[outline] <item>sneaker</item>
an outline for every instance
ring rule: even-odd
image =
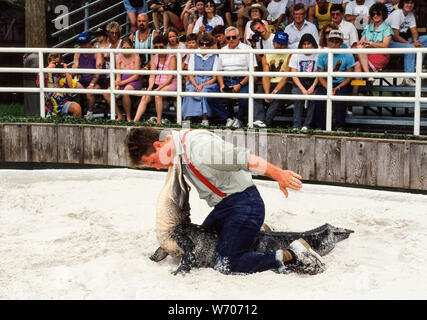
[[[294,241],[289,245],[287,249],[292,253],[293,259],[290,263],[286,265],[290,270],[299,273],[304,273],[312,275],[320,273],[326,271],[325,263],[320,255],[313,250],[312,250],[310,246],[304,239],[300,238],[300,239]]]
[[[169,124],[172,122],[166,118],[163,118],[161,121],[162,124]]]
[[[86,115],[83,117],[88,120],[94,119],[93,118],[93,112],[89,111],[87,111]]]
[[[201,125],[204,126],[209,126],[209,120],[202,120]]]
[[[304,126],[301,128],[301,131],[307,131],[308,129],[308,127]]]
[[[153,116],[151,117],[147,120],[147,122],[155,124],[156,122],[157,124],[157,118]]]
[[[264,122],[260,120],[257,120],[253,122],[253,124],[255,127],[264,128],[268,126],[264,123]]]
[[[416,83],[415,79],[411,78],[405,78],[402,82],[403,85],[406,86],[415,86],[416,84]]]
[[[231,127],[233,124],[235,120],[234,118],[228,118],[226,121],[226,125],[224,126],[228,127]]]
[[[241,121],[239,119],[235,119],[232,125],[233,128],[237,128],[241,127]]]

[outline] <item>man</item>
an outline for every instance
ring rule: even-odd
[[[254,99],[254,126],[262,128],[270,126],[282,102],[280,99]],[[262,85],[258,86],[257,93],[274,94],[285,94],[290,93],[291,87],[287,82],[288,77],[284,76],[285,77],[262,77]],[[290,72],[288,65],[291,54],[265,54],[262,59],[262,72]],[[277,32],[273,38],[274,49],[284,49],[288,48],[288,35],[283,32]],[[264,101],[267,106],[265,110]]]
[[[316,0],[289,0],[287,4],[289,15],[289,22],[292,22],[293,18],[293,11],[295,10],[295,6],[299,4],[305,5],[304,6],[308,16],[308,21],[312,23],[314,23],[315,19],[315,10]]]
[[[218,70],[225,71],[249,71],[249,54],[220,54],[218,61]],[[240,76],[236,77],[228,76],[218,76],[218,81],[221,92],[248,93],[248,88],[249,76],[242,77]],[[221,50],[240,50],[251,49],[250,46],[240,42],[239,30],[235,27],[231,26],[225,30],[225,34],[228,45]],[[232,117],[229,113],[226,123],[227,127],[233,127],[237,128],[241,126],[246,116],[248,107],[248,98],[241,98],[239,101],[239,108],[237,117]],[[224,106],[212,106],[214,110],[221,118],[225,111]],[[254,59],[253,67],[257,67],[256,59]]]
[[[250,28],[254,33],[255,34],[251,34],[249,40],[251,43],[252,48],[257,49],[274,49],[273,40],[274,36],[275,35],[270,32],[269,28],[266,28],[264,23],[260,19],[256,19],[251,22]],[[258,39],[255,39],[258,41],[253,41],[257,36],[258,34]]]
[[[149,18],[146,13],[142,13],[137,16],[137,25],[138,29],[135,33],[130,35],[129,37],[134,43],[134,49],[153,49],[153,38],[159,34],[159,32],[152,30],[149,26]],[[150,60],[151,55],[147,53],[143,53],[145,54],[140,54],[141,68],[145,68],[148,69],[148,65]]]
[[[293,11],[293,23],[289,24],[285,29],[284,32],[288,34],[289,39],[288,44],[289,49],[296,49],[302,36],[306,33],[312,34],[318,44],[319,40],[318,31],[314,24],[305,20],[306,15],[306,11],[303,3],[299,3],[294,6]]]
[[[74,53],[73,67],[71,68],[78,69],[102,69],[104,65],[104,59],[102,53]],[[79,74],[79,80],[77,84],[77,88],[96,89],[101,88],[100,84],[100,80],[106,77],[101,78],[101,74]],[[89,34],[84,32],[78,35],[77,42],[81,48],[86,49],[93,48]],[[93,117],[93,112],[95,104],[95,94],[91,93],[87,93],[86,96],[88,105],[88,109],[85,118],[90,119]]]
[[[376,2],[373,0],[353,0],[355,1],[350,1],[347,5],[345,9],[345,18],[348,22],[353,23],[358,30],[363,30],[365,26],[369,23],[369,8]]]
[[[357,30],[353,24],[349,22],[344,20],[344,7],[340,4],[332,4],[331,9],[331,20],[339,29],[343,33],[344,39],[344,44],[349,48],[355,47],[359,40],[359,38]]]
[[[415,0],[400,0],[398,5],[399,9],[392,12],[386,21],[392,28],[394,33],[393,37],[390,43],[390,48],[410,48],[417,47],[421,48],[427,46],[427,35],[419,36],[417,29],[415,15],[414,17]],[[416,54],[404,54],[404,72],[415,72],[416,58]],[[415,79],[411,78],[404,78],[402,85],[409,86],[415,86]]]
[[[333,54],[333,66],[332,70],[336,72],[353,72],[355,63],[354,56],[351,54]],[[332,95],[350,95],[351,92],[350,83],[352,79],[350,75],[347,77],[337,77],[333,78],[333,88]],[[336,131],[343,131],[345,127],[345,123],[346,105],[345,101],[335,101],[335,109]],[[325,101],[317,102],[315,110],[315,117],[316,127],[323,129],[325,128],[326,115],[325,110]],[[327,42],[327,48],[337,49],[341,48],[344,36],[340,30],[332,30],[329,35]],[[318,67],[317,72],[324,72],[328,70],[327,61],[328,63],[328,54],[320,54],[318,58]],[[319,76],[320,88],[316,90],[316,94],[326,94],[327,86],[327,80]]]
[[[193,185],[199,193],[200,198],[205,199],[210,207],[214,207],[203,223],[204,227],[215,230],[218,234],[218,241],[216,249],[214,269],[226,274],[235,273],[252,273],[273,269],[284,271],[287,263],[298,262],[305,266],[318,266],[322,272],[325,267],[321,257],[306,247],[302,239],[294,241],[286,250],[271,251],[266,253],[254,252],[250,250],[264,220],[265,210],[263,201],[252,180],[251,173],[265,175],[277,181],[283,193],[288,196],[287,188],[294,190],[302,189],[301,176],[290,170],[282,170],[244,148],[236,147],[232,144],[224,141],[216,135],[206,130],[192,130],[172,131],[172,134],[166,137],[166,141],[160,141],[160,131],[153,128],[136,128],[131,130],[126,139],[126,143],[132,163],[136,165],[144,165],[158,169],[167,168],[173,165],[175,161],[181,161],[183,166],[183,174]],[[221,159],[230,159],[225,161]]]

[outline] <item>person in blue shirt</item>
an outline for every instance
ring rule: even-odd
[[[338,72],[353,72],[355,63],[354,56],[351,54],[333,54],[333,71]],[[351,91],[350,84],[352,77],[333,77],[333,95],[349,95]],[[335,101],[335,127],[338,132],[344,130],[345,126],[346,103],[342,101]],[[325,101],[320,101],[316,103],[315,112],[315,122],[316,128],[325,129],[326,119],[326,110]],[[332,30],[327,40],[327,47],[335,49],[341,48],[344,38],[343,33],[339,30]],[[320,54],[318,58],[317,69],[318,72],[324,72],[328,70],[327,64],[328,60],[328,54]],[[316,94],[326,94],[327,86],[327,78],[319,77],[320,86],[317,90]]]

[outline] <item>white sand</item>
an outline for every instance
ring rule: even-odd
[[[327,271],[320,275],[310,276],[294,274],[284,275],[270,271],[244,276],[225,276],[211,269],[195,269],[185,277],[170,275],[179,262],[169,257],[160,263],[152,262],[149,257],[157,247],[154,228],[156,198],[166,175],[161,172],[139,171],[123,169],[94,170],[38,170],[32,171],[0,170],[0,299],[7,299],[391,299],[427,299],[427,196],[413,194],[305,184],[302,191],[292,192],[287,200],[273,182],[256,181],[267,207],[266,221],[277,230],[298,231],[308,230],[327,222],[334,225],[355,230],[349,239],[343,241],[326,257]],[[197,192],[191,194],[192,220],[200,224],[209,211],[209,207],[198,199]]]

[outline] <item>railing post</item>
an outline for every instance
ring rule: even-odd
[[[254,78],[253,74],[254,70],[253,66],[254,60],[254,53],[251,52],[249,55],[249,75],[248,86],[249,84],[248,91],[249,95],[248,106],[248,128],[253,128],[254,116],[254,103],[253,99],[254,87]]]
[[[43,70],[44,66],[43,52],[40,48],[38,51],[39,65],[39,79],[40,97],[39,95],[40,103],[40,115],[41,117],[45,117],[45,101],[44,86],[45,88],[44,74]]]
[[[116,104],[115,97],[113,90],[115,90],[115,76],[114,72],[115,66],[115,57],[113,52],[110,52],[110,118],[111,120],[115,120],[115,108]]]
[[[182,122],[182,101],[181,97],[182,87],[182,77],[181,73],[182,67],[182,61],[181,54],[179,51],[177,54],[177,95],[176,100],[177,98],[176,105],[176,114],[177,124],[181,124]]]
[[[326,131],[332,131],[332,101],[331,99],[333,91],[332,89],[333,87],[333,76],[332,78],[331,74],[333,71],[333,54],[332,52],[328,52],[328,66],[327,73],[328,71],[327,80],[327,93],[326,114]]]
[[[89,3],[87,1],[85,4],[85,8],[84,12],[85,12],[84,32],[87,32],[89,29],[89,6],[88,8]]]
[[[415,95],[414,116],[414,129],[413,134],[416,135],[420,135],[420,118],[421,108],[420,104],[421,92],[421,82],[422,80],[420,76],[422,71],[422,53],[423,52],[419,51],[416,54],[416,76]]]

